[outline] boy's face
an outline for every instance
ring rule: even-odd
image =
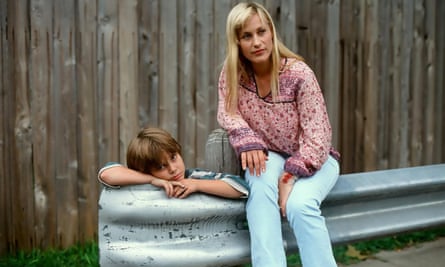
[[[162,162],[165,162],[160,166],[156,167],[151,170],[151,174],[157,178],[166,180],[171,181],[178,181],[184,179],[185,173],[185,166],[182,158],[179,153],[170,154],[165,152],[161,157],[163,157]]]

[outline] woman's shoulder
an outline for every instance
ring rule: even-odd
[[[293,71],[312,71],[308,64],[304,61],[300,59],[294,58],[284,58],[283,61],[283,69],[284,71],[288,70]]]
[[[303,78],[303,79],[314,75],[313,71],[307,63],[302,60],[295,58],[286,58],[285,61],[284,65],[281,72],[281,75],[284,74],[284,76],[288,76],[297,77]]]

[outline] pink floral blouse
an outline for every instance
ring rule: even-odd
[[[229,114],[225,109],[226,82],[224,68],[219,79],[218,123],[228,132],[230,142],[239,156],[241,152],[258,149],[266,151],[271,150],[287,156],[284,169],[300,177],[310,176],[323,165],[330,151],[338,159],[338,153],[331,148],[331,140],[332,132],[323,96],[313,71],[302,61],[294,59],[283,59],[283,66],[279,78],[279,86],[280,90],[277,101],[273,102],[270,94],[262,99],[258,94],[253,74],[249,80],[240,79],[238,109],[235,114]]]

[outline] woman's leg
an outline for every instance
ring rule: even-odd
[[[335,184],[339,175],[339,163],[329,155],[328,160],[323,164],[322,168],[315,173],[312,177],[302,178],[298,179],[293,188],[286,205],[286,213],[287,217],[296,237],[302,263],[304,267],[324,267],[337,266],[333,254],[329,235],[326,226],[324,218],[321,214],[320,207],[321,203]]]
[[[266,172],[262,173],[261,176],[251,175],[247,170],[245,176],[250,188],[250,193],[246,207],[251,243],[252,266],[257,267],[286,267],[286,257],[283,246],[281,223],[281,218],[278,205],[278,180],[283,171],[284,162],[284,158],[278,154],[270,151],[266,165]]]

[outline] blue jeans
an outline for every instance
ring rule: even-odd
[[[320,210],[320,204],[335,184],[339,175],[339,163],[329,155],[327,160],[313,176],[298,179],[293,188],[286,205],[286,216],[294,232],[302,261],[304,267],[324,267],[337,266],[333,255],[331,243],[324,219]],[[247,169],[245,175],[250,188],[250,194],[246,206],[248,223],[251,241],[252,267],[279,267],[286,266],[286,257],[283,245],[281,222],[281,217],[278,204],[278,180],[284,170],[285,158],[276,153],[269,151],[269,157],[266,163],[266,171],[259,176],[251,175]]]

